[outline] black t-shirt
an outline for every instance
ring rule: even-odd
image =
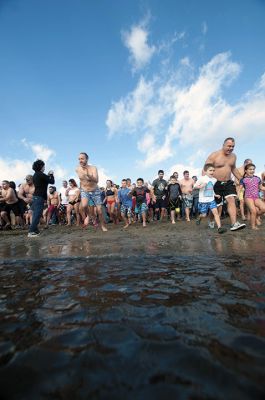
[[[168,195],[169,199],[176,200],[182,193],[180,186],[178,183],[174,183],[176,184],[169,184],[168,187]]]
[[[33,178],[33,182],[35,187],[34,196],[38,196],[44,198],[42,199],[47,200],[47,188],[49,184],[54,184],[55,180],[53,175],[47,175],[40,171],[38,171],[34,173]]]
[[[154,188],[154,193],[158,200],[159,199],[160,199],[167,194],[166,193],[167,182],[166,180],[157,178],[153,181],[152,185]]]
[[[139,204],[146,203],[146,193],[150,193],[150,191],[147,187],[143,186],[140,188],[141,187],[136,187],[131,193],[131,195],[136,197],[136,203]]]

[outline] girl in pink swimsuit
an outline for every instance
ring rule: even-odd
[[[244,169],[245,171],[244,177],[240,180],[240,188],[245,188],[245,202],[250,212],[250,221],[252,229],[256,230],[259,228],[256,226],[261,224],[259,216],[265,212],[265,206],[264,202],[260,199],[259,194],[259,190],[265,190],[265,186],[262,183],[260,178],[254,175],[255,173],[255,168],[256,168],[254,164],[247,164]]]

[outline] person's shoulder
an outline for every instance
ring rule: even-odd
[[[209,157],[208,155],[207,160],[212,160],[216,158],[217,156],[221,154],[222,150],[220,149],[218,150],[217,150],[209,154]]]

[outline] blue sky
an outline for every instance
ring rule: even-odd
[[[134,180],[139,176],[152,180],[161,167],[168,177],[175,169],[180,173],[185,169],[198,174],[208,153],[220,148],[225,137],[233,135],[236,139],[236,151],[239,167],[245,158],[253,158],[259,172],[263,170],[265,161],[263,147],[265,123],[265,0],[201,0],[152,0],[147,1],[109,0],[96,1],[68,0],[0,0],[0,133],[1,137],[0,178],[21,181],[30,170],[36,156],[45,159],[48,169],[54,168],[58,186],[62,178],[73,178],[79,151],[86,151],[90,157],[90,162],[99,168],[101,184],[108,177],[119,183],[123,177],[130,177]]]

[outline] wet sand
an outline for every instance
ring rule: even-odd
[[[53,227],[43,231],[39,238],[29,239],[24,231],[0,232],[0,274],[1,278],[0,297],[0,399],[204,399],[263,399],[265,395],[264,385],[265,379],[265,226],[257,232],[247,229],[222,235],[207,228],[205,222],[198,228],[192,220],[191,224],[180,222],[173,226],[169,223],[151,223],[144,229],[138,223],[126,230],[119,226],[108,225],[109,232],[104,233],[91,227],[85,230],[74,227]]]

